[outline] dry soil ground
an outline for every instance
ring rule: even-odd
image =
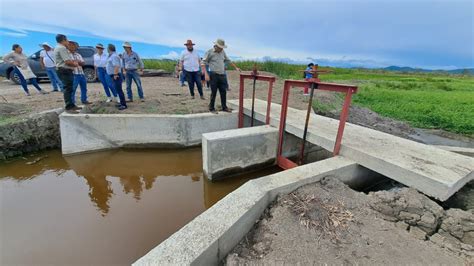
[[[404,204],[399,206],[415,217],[417,212],[425,216],[432,215],[439,219],[444,215],[449,216],[451,212],[457,212],[468,222],[463,224],[458,218],[452,227],[461,227],[467,230],[472,230],[473,213],[454,209],[443,214],[442,208],[424,196],[413,190],[403,189],[400,193],[382,192],[367,195],[363,193],[354,191],[333,177],[329,177],[320,182],[305,186],[288,195],[282,196],[271,205],[255,226],[228,256],[224,262],[228,265],[393,265],[469,265],[474,262],[472,255],[472,246],[464,244],[470,251],[461,253],[445,248],[434,240],[444,238],[441,234],[451,238],[450,233],[442,232],[445,226],[453,217],[447,218],[439,225],[435,218],[431,223],[419,219],[416,223],[401,217],[390,217],[398,223],[387,221],[377,209],[389,210],[400,201]],[[468,232],[461,231],[466,238],[464,242],[473,244],[473,239],[467,239]],[[429,241],[426,231],[431,235]],[[389,200],[388,205],[384,200]],[[410,227],[406,222],[411,223]]]

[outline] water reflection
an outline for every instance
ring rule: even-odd
[[[249,179],[275,172],[275,168],[215,183],[210,182],[202,176],[201,150],[197,148],[184,150],[118,150],[73,156],[63,157],[59,151],[51,151],[5,163],[0,163],[0,210],[2,226],[0,228],[0,265],[19,264],[53,264],[57,265],[74,264],[130,264],[220,199]],[[33,161],[39,157],[45,157],[36,163],[29,165],[24,163]]]
[[[150,190],[157,179],[164,176],[189,176],[192,181],[199,181],[201,174],[201,149],[189,149],[187,150],[163,150],[158,152],[155,150],[117,150],[64,157],[68,165],[78,175],[84,177],[89,187],[89,194],[91,199],[104,215],[110,208],[108,202],[114,193],[110,183],[106,178],[118,178],[125,194],[132,194],[134,199],[140,200],[141,196],[143,190]]]

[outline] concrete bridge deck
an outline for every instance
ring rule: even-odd
[[[414,188],[428,195],[441,200],[446,200],[468,182],[474,179],[474,158],[468,157],[438,148],[398,137],[392,135],[353,124],[347,123],[345,129],[340,154],[347,158],[351,159],[363,166],[386,176],[403,184]],[[332,152],[334,146],[339,120],[312,114],[309,125],[307,140]],[[286,127],[287,132],[301,138],[303,133],[306,111],[289,108]],[[266,101],[255,99],[255,118],[261,122],[265,122],[266,106]],[[271,110],[271,118],[270,122],[272,126],[279,127],[281,105],[272,103]],[[244,99],[244,114],[251,116],[251,99]],[[234,109],[238,109],[238,100],[232,100],[228,102]]]

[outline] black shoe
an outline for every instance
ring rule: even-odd
[[[127,109],[127,106],[121,105],[122,106],[118,107],[118,110],[123,110]]]
[[[218,113],[215,109],[213,110],[209,110],[210,112],[214,114],[218,114]]]
[[[232,113],[232,109],[230,108],[226,108],[221,111]]]
[[[77,106],[73,106],[75,107],[70,108],[70,110],[77,110],[75,111],[79,110],[82,110],[82,108]]]
[[[87,105],[92,104],[92,102],[86,101],[84,102],[82,102],[82,104]]]
[[[116,104],[115,107],[117,107],[117,108],[123,105],[121,104]]]

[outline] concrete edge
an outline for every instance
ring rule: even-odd
[[[234,127],[233,123],[229,124],[221,123],[217,126],[209,128],[204,126],[200,127],[200,121],[215,118],[219,121],[229,118],[229,121],[233,121],[235,117],[235,127],[237,127],[237,113],[223,113],[218,115],[210,113],[203,113],[180,115],[156,114],[71,114],[63,112],[59,115],[61,132],[68,132],[67,127],[71,124],[78,124],[80,129],[77,133],[89,135],[97,141],[93,144],[85,145],[80,147],[70,142],[69,138],[65,138],[61,133],[62,153],[65,155],[73,155],[119,148],[139,148],[144,146],[158,148],[187,148],[201,145],[202,136],[203,132],[217,130],[229,129]],[[174,119],[177,121],[173,125],[180,129],[175,131],[176,139],[167,137],[172,135],[168,134],[162,137],[158,134],[153,140],[142,141],[133,142],[110,138],[109,134],[101,132],[94,127],[88,125],[85,121],[91,118],[100,121],[103,119],[112,118],[117,119],[122,118],[135,119],[158,119],[157,124],[160,124],[160,119]]]
[[[452,146],[436,145],[432,145],[435,147],[448,151],[457,153],[463,155],[467,156],[474,157],[474,148],[462,147]]]
[[[291,192],[301,186],[318,181],[327,176],[334,176],[344,179],[356,178],[360,170],[359,166],[352,161],[340,156],[301,166],[281,172],[249,181],[233,192],[229,194],[209,209],[204,212],[134,263],[132,265],[217,265],[228,253],[249,231],[268,205],[280,194]]]
[[[268,125],[262,125],[260,126],[248,127],[233,129],[225,130],[216,132],[204,133],[202,138],[206,138],[208,140],[213,140],[217,139],[221,140],[231,138],[242,136],[250,136],[259,135],[263,133],[270,132],[278,132],[278,129],[272,126]]]

